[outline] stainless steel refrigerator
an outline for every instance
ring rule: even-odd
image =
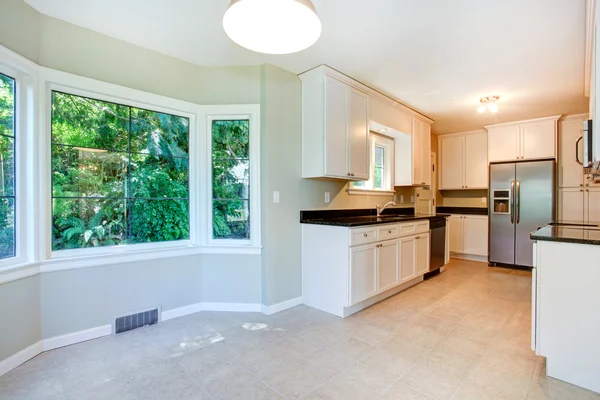
[[[533,267],[533,243],[530,239],[530,233],[539,227],[554,221],[555,217],[555,160],[550,160],[510,163],[500,163],[490,164],[489,219],[489,265],[501,265],[529,267]]]

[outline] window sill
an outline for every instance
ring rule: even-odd
[[[101,266],[152,260],[203,254],[229,254],[252,255],[260,255],[262,250],[260,246],[191,245],[190,245],[171,246],[160,248],[139,250],[130,248],[124,249],[119,249],[115,248],[110,251],[100,252],[93,254],[87,254],[75,256],[66,256],[60,255],[60,252],[54,253],[50,259],[41,263],[41,272],[52,272],[62,270]]]
[[[37,275],[40,273],[39,262],[22,262],[20,263],[16,263],[12,265],[0,268],[0,285],[14,281]]]
[[[393,196],[395,193],[395,191],[385,190],[381,190],[361,189],[354,188],[352,189],[347,189],[348,194],[351,195],[365,195],[386,196]]]

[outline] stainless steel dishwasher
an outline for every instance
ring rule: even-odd
[[[430,266],[429,271],[432,272],[437,271],[445,265],[445,256],[446,234],[446,220],[445,216],[440,218],[435,218],[430,220]]]

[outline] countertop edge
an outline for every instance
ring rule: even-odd
[[[365,226],[376,225],[381,225],[396,224],[418,220],[425,219],[429,220],[439,218],[446,218],[450,217],[450,214],[441,213],[436,215],[411,216],[410,218],[403,218],[402,220],[386,221],[373,221],[355,222],[351,222],[335,221],[335,219],[310,219],[300,220],[300,224],[321,225],[330,226],[345,227],[349,228]],[[338,218],[341,220],[342,218]]]

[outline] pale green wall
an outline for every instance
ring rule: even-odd
[[[21,0],[1,0],[0,7],[0,45],[4,46],[17,53],[37,63],[39,53],[40,33],[40,25],[42,17],[37,11]]]

